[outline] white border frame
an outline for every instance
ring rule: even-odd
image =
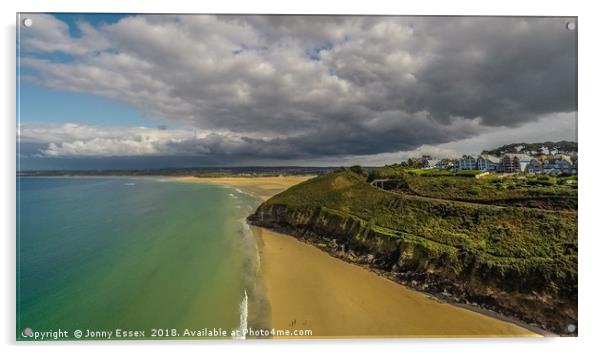
[[[469,0],[441,1],[428,0],[399,2],[376,0],[358,2],[313,0],[290,2],[271,0],[262,1],[222,0],[211,3],[192,0],[145,0],[105,0],[87,1],[57,0],[50,2],[31,0],[21,0],[17,2],[2,2],[2,39],[3,66],[2,105],[5,109],[2,130],[2,209],[0,213],[3,227],[2,289],[0,293],[4,316],[0,324],[0,331],[5,352],[42,351],[46,353],[78,353],[84,350],[90,353],[103,353],[109,350],[122,350],[159,353],[174,349],[180,352],[216,351],[223,352],[279,353],[285,350],[290,353],[304,353],[310,350],[343,350],[347,353],[364,353],[373,347],[378,351],[444,353],[505,353],[516,351],[544,351],[548,353],[571,353],[598,347],[597,322],[601,315],[597,297],[602,287],[594,279],[599,278],[601,241],[597,233],[596,213],[600,196],[600,165],[597,159],[600,148],[598,135],[602,128],[599,99],[600,71],[600,31],[599,18],[602,14],[591,1],[589,5],[568,1],[529,2],[522,0],[510,0],[497,2]],[[579,338],[512,339],[409,339],[387,340],[318,340],[252,341],[244,343],[233,341],[204,341],[168,342],[163,341],[125,342],[15,343],[15,159],[16,153],[15,96],[15,13],[20,12],[118,12],[141,13],[269,13],[308,14],[313,13],[419,15],[500,15],[579,16],[579,117],[580,172],[579,259]]]

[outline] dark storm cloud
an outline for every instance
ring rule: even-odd
[[[576,111],[576,33],[566,30],[566,18],[482,18],[254,16],[135,16],[99,28],[83,25],[82,38],[71,38],[65,24],[49,16],[40,15],[33,21],[45,23],[46,29],[23,33],[23,65],[36,71],[35,80],[50,87],[92,93],[127,102],[151,115],[198,129],[201,133],[189,134],[166,131],[146,139],[148,131],[134,139],[121,133],[98,140],[73,134],[65,141],[55,141],[44,153],[54,156],[102,155],[117,156],[132,154],[226,156],[230,157],[280,159],[351,155],[368,155],[412,150],[421,146],[448,143],[476,136],[491,127],[516,127],[537,120],[546,114]],[[40,59],[35,53],[65,53],[75,57],[71,63]]]
[[[420,25],[425,37],[439,37],[437,54],[427,69],[418,74],[419,92],[408,104],[419,110],[424,108],[440,119],[453,115],[470,118],[481,117],[484,124],[498,126],[522,124],[538,118],[543,114],[554,112],[568,112],[576,110],[576,86],[577,80],[576,35],[565,28],[566,19],[530,19],[483,18],[472,20],[457,20],[439,27],[430,20]],[[448,35],[436,36],[442,32]]]

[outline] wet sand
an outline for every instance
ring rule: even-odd
[[[252,227],[259,239],[261,260],[261,270],[271,308],[271,322],[273,328],[287,330],[311,329],[313,338],[376,337],[535,337],[539,335],[515,324],[443,302],[424,294],[391,281],[359,266],[342,261],[311,245],[302,242],[293,237],[273,232],[264,228]],[[310,177],[270,177],[178,178],[189,182],[215,183],[233,186],[257,196],[263,200]]]

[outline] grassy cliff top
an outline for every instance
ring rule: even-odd
[[[456,173],[444,170],[412,169],[397,165],[390,165],[371,171],[368,177],[368,181],[377,180],[390,180],[386,189],[395,190],[399,192],[421,196],[441,199],[462,201],[505,206],[511,206],[513,202],[521,200],[523,203],[514,203],[515,206],[519,205],[558,210],[577,210],[578,176],[523,175],[519,174],[507,176],[493,173],[476,178],[467,171],[460,171]]]
[[[334,239],[361,256],[369,254],[378,261],[375,267],[396,272],[397,276],[408,277],[437,292],[447,288],[458,297],[516,314],[529,323],[539,323],[560,333],[565,333],[566,324],[577,322],[577,211],[568,202],[565,209],[556,209],[557,197],[541,197],[523,193],[521,200],[501,205],[499,200],[511,198],[513,189],[483,188],[474,177],[442,176],[431,177],[415,175],[408,178],[381,180],[378,188],[371,185],[360,169],[343,169],[308,180],[277,195],[262,204],[252,217],[260,226],[275,227],[298,237],[307,237],[330,243]],[[576,189],[549,184],[535,187],[553,194],[562,194],[570,200]],[[470,189],[476,186],[486,189],[474,193],[482,200],[470,201],[449,200],[471,194]],[[532,186],[521,181],[506,180],[502,183],[514,183],[514,190],[529,191]]]
[[[414,237],[446,252],[470,252],[494,263],[509,264],[537,263],[551,267],[548,272],[565,272],[576,274],[577,262],[577,213],[573,211],[554,211],[535,208],[506,207],[448,200],[381,190],[370,185],[366,180],[366,176],[345,169],[337,172],[320,176],[296,185],[265,202],[264,206],[280,205],[292,210],[312,208],[322,208],[358,219],[370,226],[393,237]]]

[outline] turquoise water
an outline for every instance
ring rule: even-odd
[[[153,329],[200,330],[204,328],[221,328],[227,330],[238,328],[246,319],[245,289],[250,298],[261,296],[253,289],[256,283],[257,249],[254,238],[244,223],[244,219],[258,203],[253,198],[234,189],[220,186],[178,182],[156,178],[47,178],[25,177],[18,180],[17,241],[17,329],[30,328],[35,331],[62,330],[144,330],[146,339],[150,338]],[[254,313],[253,318],[262,318],[261,314]],[[252,299],[248,303],[261,303]]]

